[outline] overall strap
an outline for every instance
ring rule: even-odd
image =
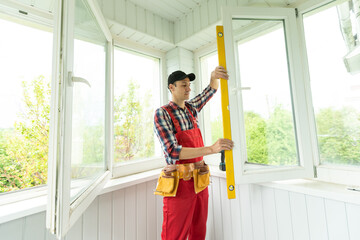
[[[168,106],[163,106],[162,108],[166,111],[167,111],[170,116],[175,127],[176,132],[181,132],[181,128],[179,123],[176,119],[172,112],[172,109]]]
[[[173,123],[174,123],[175,128],[176,132],[181,132],[181,128],[179,123],[177,119],[175,117],[173,113],[171,108],[168,106],[163,106],[162,108],[167,111],[171,118]],[[187,109],[191,116],[191,118],[193,125],[194,128],[198,128],[197,125],[196,119],[195,118],[189,108],[185,105],[186,109]]]

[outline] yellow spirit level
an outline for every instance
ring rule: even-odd
[[[223,128],[224,138],[228,139],[232,139],[231,136],[231,128],[229,107],[228,84],[227,80],[223,79],[220,79],[221,93],[222,116],[223,122]],[[235,190],[234,167],[233,162],[233,150],[226,150],[225,153],[226,178],[227,182],[227,187],[228,199],[236,199]],[[226,69],[225,47],[224,42],[224,37],[223,26],[216,26],[217,40],[218,57],[219,61],[219,65]]]

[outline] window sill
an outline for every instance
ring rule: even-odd
[[[299,193],[307,195],[315,196],[338,201],[360,205],[360,191],[356,190],[348,190],[349,185],[326,182],[314,179],[293,179],[291,180],[286,180],[269,182],[259,183],[255,183],[258,185],[272,188],[277,189],[286,190],[286,191]],[[210,166],[211,175],[217,177],[226,178],[226,173],[219,170],[218,166]]]
[[[0,205],[0,224],[41,212],[46,211],[47,203],[47,196],[46,192],[40,196],[34,197],[19,201]],[[99,194],[99,195],[128,187],[144,182],[157,179],[160,173],[161,169],[153,170],[131,175],[110,180]]]

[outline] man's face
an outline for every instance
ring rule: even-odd
[[[189,78],[185,78],[185,79],[177,81],[173,84],[170,84],[169,86],[169,90],[170,88],[173,98],[174,98],[178,100],[188,100],[190,96],[190,92],[191,90],[190,86],[191,84]]]

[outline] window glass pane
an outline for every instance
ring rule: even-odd
[[[311,13],[304,16],[304,24],[311,85],[312,97],[317,129],[318,144],[321,164],[360,165],[360,73],[352,75],[347,71],[343,58],[354,49],[356,29],[355,21],[351,21],[354,17],[350,2],[346,2],[341,5],[328,8],[320,12],[317,10],[315,14]],[[357,61],[359,69],[360,61]]]
[[[292,100],[286,47],[283,21],[279,20],[272,21],[262,20],[233,19],[234,36],[238,44],[238,52],[240,79],[241,83],[246,138],[247,154],[247,163],[256,164],[262,164],[274,166],[291,166],[298,165],[297,148],[293,115]]]
[[[0,19],[0,30],[1,34],[0,41],[0,151],[0,192],[6,192],[41,185],[47,183],[47,170],[48,148],[50,100],[50,83],[52,56],[52,33],[42,27],[31,24],[31,28],[27,23],[19,20],[15,23],[5,16],[1,14]]]
[[[74,199],[98,177],[105,171],[105,107],[106,57],[106,47],[107,41],[95,18],[92,14],[87,5],[81,0],[77,0],[75,10],[74,47],[74,60],[73,75],[87,80],[89,85],[79,82],[75,82],[73,88],[72,121],[72,136],[71,171],[72,187],[71,198]]]
[[[221,108],[221,89],[220,84],[217,92],[211,100],[211,104],[206,104],[203,110],[204,112],[204,119],[206,119],[204,122],[205,127],[204,135],[205,141],[205,145],[211,145],[216,142],[216,140],[223,137],[222,111]],[[218,64],[218,57],[217,52],[210,54],[200,58],[201,68],[201,74],[202,78],[201,81],[201,85],[202,89],[206,88],[210,82],[211,73],[215,68]],[[210,119],[210,121],[207,120]]]
[[[161,147],[160,147],[153,130],[153,118],[155,109],[160,106],[160,87],[159,83],[160,75],[159,76],[160,63],[159,59],[129,51],[121,48],[115,48],[114,59],[114,137],[114,161],[119,163],[161,156]]]

